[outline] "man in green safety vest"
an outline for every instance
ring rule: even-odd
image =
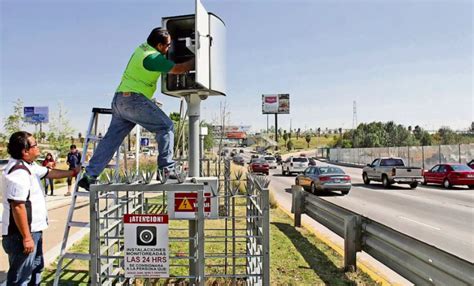
[[[174,136],[174,128],[172,120],[151,100],[157,87],[157,81],[162,73],[181,74],[194,69],[194,59],[178,64],[166,59],[165,56],[171,44],[171,38],[167,30],[160,28],[156,28],[151,31],[146,42],[138,46],[132,55],[125,70],[120,84],[117,89],[112,102],[112,119],[109,127],[105,135],[98,145],[88,165],[82,178],[77,184],[88,191],[90,184],[94,183],[124,139],[137,124],[154,133],[158,146],[159,155],[157,160],[158,168],[158,174],[164,176],[163,183],[169,175],[176,171],[173,158]]]

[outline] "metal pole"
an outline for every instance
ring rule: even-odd
[[[276,149],[277,151],[278,149],[278,122],[277,115],[275,112],[275,140],[277,144]]]
[[[439,145],[438,148],[438,156],[439,162],[437,163],[441,163],[441,145]]]
[[[90,209],[90,233],[89,239],[90,243],[89,246],[89,250],[91,255],[90,268],[90,277],[91,281],[90,282],[92,286],[98,285],[98,276],[99,268],[97,255],[98,255],[97,247],[98,243],[98,237],[95,236],[99,234],[97,227],[97,208],[96,206],[97,190],[95,186],[92,186],[90,190],[90,203],[89,201]]]
[[[265,188],[265,189],[259,191],[262,197],[262,204],[261,208],[263,213],[263,227],[262,225],[263,231],[263,260],[262,265],[263,285],[270,285],[270,238],[269,234],[270,230],[269,231],[270,220],[269,197],[269,189]]]
[[[200,129],[199,125],[200,117],[200,106],[201,100],[198,94],[194,94],[186,97],[186,101],[188,105],[189,127],[189,137],[188,142],[189,150],[188,154],[189,166],[189,177],[199,177],[200,173],[199,166],[199,139]],[[189,245],[189,257],[196,257],[196,245],[198,222],[197,220],[190,220],[189,222],[188,233],[190,238]],[[198,260],[191,258],[189,260],[189,276],[197,277],[197,266]]]
[[[425,163],[424,152],[424,147],[422,144],[421,148],[422,152],[422,168],[424,171],[425,167]]]
[[[135,152],[136,166],[136,171],[139,172],[139,165],[140,147],[141,136],[140,131],[141,129],[139,125],[137,125],[136,128],[136,148]]]
[[[461,144],[458,144],[458,153],[459,157],[458,155],[459,161],[460,164],[461,162]]]
[[[199,162],[200,176],[204,176],[203,164],[204,154],[204,135],[200,135],[200,150],[200,158]]]
[[[200,114],[200,106],[201,100],[198,95],[191,95],[185,98],[188,104],[189,126],[189,139],[188,143],[189,149],[189,176],[199,176],[199,138],[200,130],[199,126]]]
[[[268,137],[269,134],[269,114],[266,114],[267,120],[267,130],[266,131]]]
[[[204,280],[205,266],[204,255],[205,257],[204,240],[204,193],[203,189],[198,191],[197,210],[196,218],[195,222],[197,223],[197,251],[197,257],[196,264],[197,272],[196,270],[197,277],[196,281],[198,285],[204,285],[205,281]]]

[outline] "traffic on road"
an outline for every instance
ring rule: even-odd
[[[312,195],[316,195],[335,204],[384,224],[396,230],[446,251],[470,262],[474,262],[474,236],[472,229],[474,222],[474,194],[473,189],[474,171],[469,166],[461,164],[439,164],[428,170],[417,168],[401,166],[397,158],[379,158],[379,163],[388,159],[382,165],[395,165],[387,167],[386,172],[392,177],[388,183],[383,181],[381,171],[379,180],[375,180],[373,174],[369,179],[365,177],[367,168],[360,168],[340,166],[321,160],[315,160],[316,165],[310,165],[308,156],[302,153],[284,156],[277,168],[268,170],[268,175],[271,180],[270,188],[279,195],[278,197],[291,203],[291,188],[293,184],[300,185]],[[251,160],[260,164],[264,164],[266,156],[253,153],[250,148],[246,148],[244,153],[238,154],[247,162]],[[255,167],[248,166],[249,171],[267,175],[267,169],[259,170]],[[394,184],[396,176],[403,176],[403,184]]]

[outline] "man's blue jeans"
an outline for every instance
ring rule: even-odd
[[[42,232],[33,232],[32,236],[35,246],[34,251],[28,255],[24,254],[23,239],[21,234],[15,234],[4,236],[2,241],[3,247],[8,256],[9,262],[9,268],[7,276],[7,286],[14,285],[39,285],[41,280],[41,273],[44,267],[42,239]]]
[[[162,168],[170,166],[174,164],[173,158],[174,138],[174,128],[172,120],[154,103],[143,95],[136,93],[123,93],[119,92],[115,94],[112,104],[112,119],[107,132],[96,148],[95,152],[89,162],[86,172],[89,176],[96,177],[100,174],[111,159],[118,148],[124,139],[130,132],[137,123],[149,131],[155,133],[155,137],[158,144],[158,151],[159,153],[157,161],[158,167]]]

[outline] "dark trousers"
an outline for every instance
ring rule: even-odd
[[[46,178],[44,179],[45,185],[45,194],[49,193],[48,192],[48,186],[50,187],[51,191],[51,195],[53,195],[54,189],[54,179],[50,178]]]

